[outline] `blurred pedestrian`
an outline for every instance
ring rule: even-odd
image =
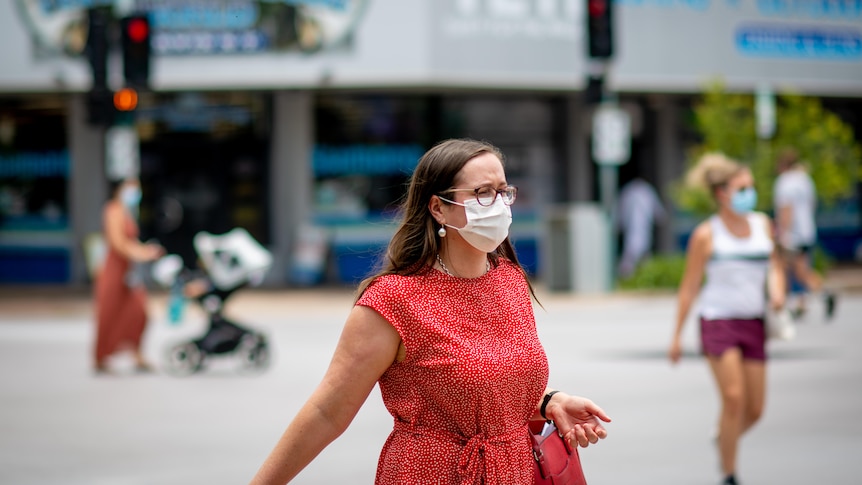
[[[797,151],[791,148],[786,148],[779,153],[776,164],[779,175],[774,184],[774,205],[776,224],[776,235],[789,276],[802,285],[803,289],[816,294],[820,293],[823,288],[823,280],[812,268],[813,251],[817,240],[817,231],[815,218],[817,199],[815,185],[800,160]],[[827,291],[819,295],[823,298],[825,306],[825,315],[827,319],[832,317],[835,305],[835,295]],[[800,315],[805,313],[805,299],[801,294],[793,314]]]
[[[109,372],[108,358],[116,352],[127,349],[133,351],[136,371],[152,371],[141,351],[141,340],[147,322],[146,307],[146,291],[142,282],[135,273],[135,263],[152,261],[164,254],[163,248],[155,244],[145,244],[138,241],[139,230],[134,215],[141,198],[140,184],[137,179],[130,178],[112,183],[110,200],[105,204],[103,212],[103,231],[107,248],[105,261],[99,271],[95,286],[95,300],[97,323],[94,366],[97,373]]]
[[[700,298],[699,313],[701,347],[718,387],[721,403],[717,441],[724,478],[723,484],[736,485],[736,462],[739,439],[761,418],[765,398],[766,362],[764,317],[769,305],[778,310],[784,303],[784,275],[773,240],[771,220],[764,214],[754,211],[757,199],[753,176],[748,168],[719,154],[708,154],[701,159],[688,175],[688,182],[708,189],[718,207],[717,212],[696,227],[688,244],[686,266],[678,297],[678,310],[675,329],[669,351],[670,360],[675,364],[680,359],[682,331],[692,305],[699,293]]]
[[[656,221],[664,220],[667,215],[658,195],[652,185],[641,178],[636,178],[623,186],[620,192],[617,210],[617,224],[623,235],[623,248],[618,267],[618,275],[622,278],[627,278],[632,275],[643,258],[650,252],[653,242],[653,226]]]
[[[345,430],[377,382],[385,405],[394,418],[394,428],[381,450],[375,484],[444,483],[499,485],[533,484],[534,472],[527,421],[550,418],[572,446],[588,446],[607,435],[600,421],[610,421],[604,412],[590,400],[547,388],[548,362],[537,334],[531,300],[532,288],[509,240],[510,210],[518,191],[507,183],[500,151],[492,145],[472,140],[447,140],[435,146],[421,158],[413,174],[403,208],[403,219],[390,243],[382,270],[359,285],[357,302],[350,313],[329,368],[319,386],[293,420],[251,483],[256,484],[282,484],[291,480],[331,442]]]

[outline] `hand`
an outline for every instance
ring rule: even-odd
[[[779,311],[784,307],[785,303],[785,295],[770,295],[770,304],[771,308],[775,311]]]
[[[674,337],[671,343],[671,345],[668,351],[668,356],[672,364],[677,364],[681,358],[682,352],[682,348],[681,343],[679,337]]]
[[[580,446],[585,448],[591,444],[597,443],[599,439],[604,439],[607,435],[607,431],[599,421],[610,422],[611,420],[604,411],[589,399],[577,396],[571,396],[561,392],[553,395],[546,409],[546,416],[553,421],[559,431],[572,447]]]
[[[185,297],[190,298],[196,298],[206,293],[209,289],[209,283],[205,280],[199,279],[188,282],[184,287],[183,292]]]
[[[165,249],[161,245],[149,243],[144,245],[144,253],[145,261],[153,261],[162,257],[165,253]]]

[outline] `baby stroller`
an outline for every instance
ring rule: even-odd
[[[169,372],[179,375],[187,375],[200,371],[210,356],[222,355],[236,357],[242,370],[264,370],[269,364],[269,347],[265,335],[242,326],[226,318],[222,313],[225,301],[238,289],[259,284],[272,264],[272,255],[256,241],[244,229],[238,228],[222,235],[217,235],[201,232],[194,237],[194,247],[202,269],[198,271],[186,269],[179,255],[168,255],[156,262],[153,268],[154,280],[171,289],[169,308],[172,320],[179,320],[183,301],[187,298],[196,300],[208,316],[209,326],[205,334],[196,339],[171,346],[166,355],[166,367]]]

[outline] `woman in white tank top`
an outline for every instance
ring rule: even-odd
[[[702,351],[710,366],[721,396],[718,444],[725,485],[736,485],[736,457],[739,438],[756,423],[762,414],[765,398],[765,332],[763,318],[768,305],[779,309],[784,303],[784,277],[773,242],[771,221],[765,214],[753,212],[756,202],[753,176],[749,169],[719,154],[710,154],[703,157],[689,174],[688,183],[696,183],[709,190],[719,208],[715,214],[695,228],[688,245],[686,267],[679,291],[676,324],[669,352],[670,361],[677,363],[681,355],[681,337],[685,322],[698,293]]]

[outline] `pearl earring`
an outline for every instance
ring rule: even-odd
[[[444,237],[446,236],[447,232],[444,226],[441,226],[437,232],[439,237],[443,238]]]

